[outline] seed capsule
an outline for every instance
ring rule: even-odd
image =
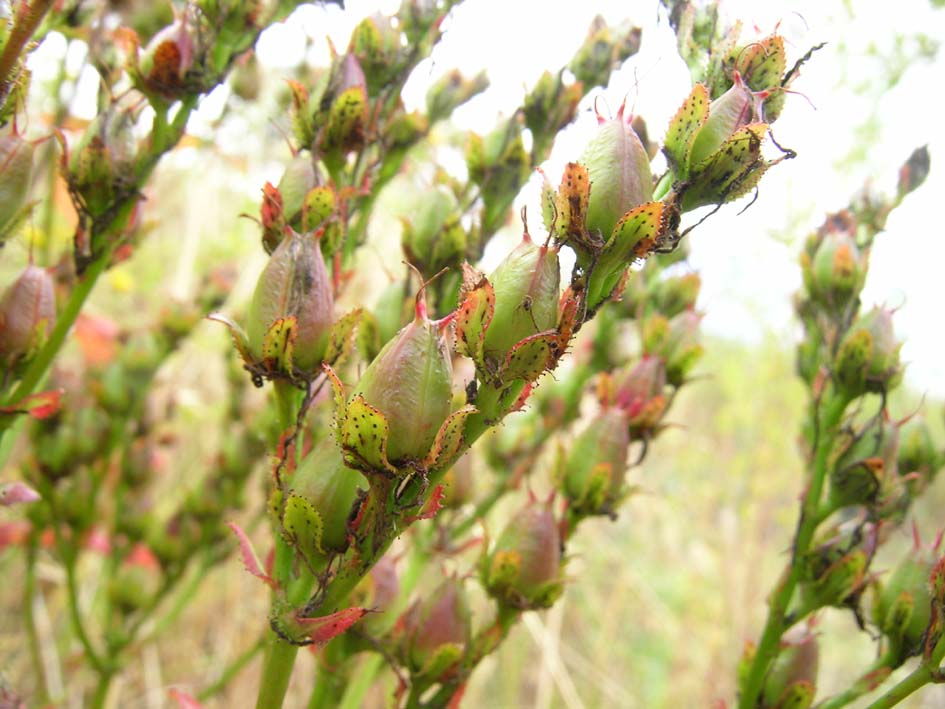
[[[263,359],[266,336],[273,325],[281,319],[294,318],[296,331],[292,360],[293,366],[303,372],[312,373],[320,366],[326,352],[333,315],[333,300],[330,279],[318,243],[312,234],[303,235],[290,230],[273,254],[260,277],[250,305],[247,323],[247,333],[250,352],[258,361]]]
[[[613,120],[599,119],[600,123],[596,134],[590,140],[580,161],[588,169],[590,188],[586,225],[589,232],[598,234],[605,241],[610,237],[616,224],[628,211],[652,199],[653,183],[649,155],[631,125],[632,116],[624,117],[624,107],[622,106]]]
[[[8,362],[26,355],[47,337],[55,322],[56,315],[54,286],[52,278],[47,271],[31,264],[6,291],[0,304],[0,359]]]
[[[484,350],[486,357],[501,363],[514,345],[529,336],[556,328],[560,285],[560,273],[557,250],[552,247],[534,244],[527,232],[519,244],[494,271],[489,278],[495,293],[495,311],[485,335]]]
[[[393,463],[408,459],[421,460],[429,451],[438,431],[450,413],[452,394],[452,368],[449,350],[442,323],[428,320],[421,293],[418,297],[415,318],[385,345],[363,374],[354,392],[354,397],[361,396],[367,404],[381,412],[387,420],[390,429],[386,450],[387,458]]]

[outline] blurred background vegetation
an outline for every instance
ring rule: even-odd
[[[797,511],[801,465],[796,441],[805,392],[794,375],[794,342],[781,323],[759,324],[768,311],[759,306],[753,334],[739,338],[709,335],[696,381],[676,400],[671,417],[675,425],[657,440],[633,482],[639,487],[615,521],[593,520],[574,541],[568,588],[561,602],[545,614],[530,613],[501,650],[482,664],[465,695],[468,706],[658,707],[707,706],[734,696],[735,668],[746,640],[756,636],[765,616],[765,598],[782,567]],[[256,66],[238,71],[231,87],[195,122],[184,145],[162,163],[148,191],[143,220],[148,234],[131,259],[107,273],[87,311],[131,328],[149,326],[142,316],[164,302],[189,300],[202,273],[232,263],[238,276],[227,308],[233,311],[245,303],[263,261],[256,226],[238,215],[257,213],[259,184],[276,177],[288,155],[278,117],[287,97],[282,77],[305,69]],[[858,3],[826,3],[845,24],[817,30],[835,40],[807,69],[860,98],[862,109],[842,126],[820,127],[830,135],[842,132],[849,149],[810,202],[773,182],[744,218],[710,221],[697,232],[692,257],[707,285],[707,325],[712,329],[713,304],[726,299],[711,285],[732,270],[748,270],[752,249],[771,250],[758,271],[777,261],[776,282],[799,283],[795,262],[803,238],[821,219],[822,210],[842,207],[850,191],[871,174],[892,174],[870,151],[891,133],[910,131],[886,111],[888,96],[912,74],[940,69],[941,25],[904,27],[873,39],[847,34],[857,27]],[[265,589],[234,559],[211,572],[170,633],[141,648],[120,689],[122,707],[163,706],[167,686],[203,687],[255,639],[269,607]],[[152,406],[174,406],[154,494],[159,499],[178,499],[199,486],[223,435],[227,365],[234,358],[221,328],[202,324],[160,372]],[[872,646],[848,612],[828,611],[820,617],[823,634],[821,694],[845,688],[871,659]],[[81,91],[82,51],[59,37],[35,69],[32,133]],[[0,549],[0,667],[11,679],[30,676],[21,625],[22,561],[15,548]],[[0,267],[0,282],[9,282],[31,246],[39,254],[57,254],[73,231],[71,208],[60,184],[52,210],[34,215],[27,236],[7,245]],[[372,302],[385,279],[379,263],[398,263],[396,222],[383,214],[371,230],[373,247],[349,294]],[[872,266],[880,279],[915,277],[884,264],[885,249],[901,252],[903,240],[922,237],[910,257],[923,260],[931,228],[918,235],[896,222],[879,238]],[[39,624],[63,617],[60,567],[40,561]],[[927,539],[945,524],[945,484],[940,478],[914,507],[914,516]],[[792,143],[801,157],[776,172],[798,185],[825,159],[806,145],[805,124],[793,129]],[[210,706],[241,706],[255,691],[257,673],[251,665]],[[897,418],[911,413],[931,386],[912,378],[910,390],[891,406]],[[900,210],[920,219],[937,190],[931,182]],[[906,706],[945,706],[945,690],[930,686]],[[926,396],[924,405],[942,441],[942,403]],[[262,469],[253,479],[247,508],[263,505]],[[935,117],[927,105],[911,104],[905,110],[922,125]],[[816,94],[811,100],[828,106],[804,120],[816,122],[835,113],[832,101]],[[912,542],[905,530],[883,552],[893,556]],[[626,71],[611,82],[611,97],[627,92]],[[79,356],[75,341],[62,353],[62,368]],[[372,694],[371,705],[383,705],[393,682]],[[908,149],[923,142],[924,125],[907,137]],[[88,556],[84,574],[93,579],[97,558]],[[756,307],[751,292],[740,292],[744,309]],[[263,408],[262,395],[246,404],[250,413]],[[939,323],[917,318],[921,329],[936,331]],[[890,295],[874,284],[871,293],[881,301]],[[747,239],[769,239],[767,245],[745,245]],[[355,20],[365,7],[349,2]],[[933,331],[922,342],[942,344]],[[791,210],[783,220],[774,203]],[[100,589],[82,588],[89,599]],[[69,666],[69,651],[57,660]]]

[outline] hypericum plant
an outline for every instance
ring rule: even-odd
[[[520,106],[484,134],[439,131],[456,109],[487,88],[488,79],[450,71],[431,85],[422,108],[408,110],[400,94],[438,42],[456,0],[404,0],[396,15],[365,17],[323,68],[301,61],[278,94],[289,156],[278,178],[261,185],[258,211],[261,269],[248,304],[224,303],[233,275],[214,269],[188,305],[167,301],[158,313],[124,326],[82,310],[92,289],[107,270],[132,256],[148,231],[142,197],[158,161],[181,141],[197,102],[234,71],[233,92],[245,101],[260,97],[251,50],[260,32],[303,3],[280,0],[189,0],[161,6],[33,1],[0,13],[0,244],[17,238],[32,209],[44,210],[38,247],[0,298],[0,458],[4,463],[26,413],[33,418],[13,459],[23,480],[0,481],[0,504],[24,515],[0,526],[0,545],[25,553],[23,608],[37,703],[63,701],[58,655],[69,652],[68,689],[99,707],[128,700],[115,689],[153,640],[173,628],[209,573],[237,549],[246,569],[268,588],[270,611],[250,644],[194,696],[172,690],[182,707],[213,697],[261,652],[257,707],[282,707],[307,690],[309,706],[360,706],[389,666],[398,707],[455,707],[479,664],[498,649],[524,613],[551,608],[574,582],[569,566],[575,535],[595,518],[615,518],[640,484],[639,470],[701,355],[698,274],[685,270],[686,235],[722,206],[753,192],[771,168],[794,156],[771,132],[809,52],[790,66],[784,39],[776,32],[757,38],[719,24],[716,9],[666,2],[694,81],[656,145],[625,102],[613,113],[595,110],[598,128],[558,176],[542,169],[558,134],[575,119],[582,100],[641,46],[640,28],[595,20],[571,62],[527,87]],[[803,433],[811,467],[790,565],[775,590],[762,640],[746,652],[739,675],[739,702],[746,707],[807,707],[817,698],[818,644],[812,618],[827,606],[848,608],[881,635],[879,661],[848,692],[825,701],[837,707],[863,694],[911,657],[922,656],[920,668],[887,695],[890,701],[941,675],[944,571],[936,547],[920,543],[884,578],[871,571],[874,555],[942,465],[941,455],[919,417],[891,421],[885,399],[903,371],[888,309],[860,310],[871,242],[892,208],[923,181],[929,160],[921,150],[906,164],[895,199],[864,198],[830,220],[805,245],[799,312],[806,328],[797,366],[813,400]],[[55,31],[82,43],[100,80],[97,115],[84,125],[69,124],[59,82],[48,152],[22,135],[29,41]],[[170,360],[191,356],[198,323],[207,315],[228,327],[240,359],[228,358],[225,395],[193,425],[195,440],[179,441],[187,387],[159,381]],[[380,254],[390,282],[374,303],[360,291],[374,218],[391,193],[401,252]],[[52,237],[54,195],[30,203],[33,173],[62,182],[76,215],[65,250]],[[540,197],[522,209],[515,246],[487,267],[486,248],[509,221],[514,198],[536,170],[544,176]],[[38,619],[50,561],[67,624]],[[301,646],[316,650],[315,678],[287,699]],[[444,149],[463,155],[466,174],[450,174],[437,163]],[[52,365],[72,331],[82,356]],[[214,595],[214,630],[231,621]],[[264,494],[253,497],[252,473],[262,468]],[[0,677],[0,703],[20,701]],[[683,229],[685,215],[700,207],[703,219]],[[513,511],[500,525],[492,515],[501,505]],[[169,456],[185,481],[170,479]]]
[[[941,625],[941,599],[936,596],[937,542],[924,548],[915,531],[915,548],[886,575],[872,571],[875,552],[906,519],[913,498],[942,467],[942,454],[933,447],[919,413],[902,421],[892,420],[887,407],[888,396],[901,383],[902,367],[890,309],[878,306],[865,311],[860,300],[874,238],[883,230],[889,213],[926,178],[929,164],[928,151],[922,147],[901,167],[897,192],[889,198],[866,190],[846,208],[829,216],[821,227],[808,238],[801,256],[804,288],[797,296],[796,307],[806,333],[798,349],[797,368],[810,393],[809,412],[803,426],[803,441],[808,468],[790,560],[769,601],[768,618],[758,644],[747,647],[740,676],[739,706],[808,707],[817,699],[816,664],[804,680],[785,686],[777,668],[788,665],[792,644],[784,639],[830,606],[851,610],[861,628],[873,627],[878,644],[877,660],[850,689],[821,701],[817,706],[837,708],[881,687],[892,672],[912,657],[920,656],[919,667],[870,706],[890,706],[938,676],[945,651]],[[900,431],[908,426],[908,445],[900,449]]]

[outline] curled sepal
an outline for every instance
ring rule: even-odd
[[[323,371],[331,384],[332,392],[332,398],[334,406],[334,423],[336,431],[340,432],[345,418],[346,407],[347,409],[345,391],[342,383],[335,372],[329,365],[323,364]]]
[[[586,224],[590,195],[590,182],[588,168],[581,164],[572,162],[565,166],[560,186],[554,201],[555,229],[558,239],[562,242],[566,242],[580,252],[597,253],[603,245],[603,240],[597,232],[592,233],[588,231]]]
[[[277,582],[265,571],[256,554],[251,541],[239,525],[234,522],[226,524],[234,533],[237,537],[239,543],[241,558],[247,571],[261,580],[274,590],[278,588]]]
[[[682,194],[682,210],[687,211],[705,205],[725,203],[741,197],[755,187],[765,171],[773,164],[765,160],[761,153],[761,145],[768,126],[764,123],[753,123],[744,126],[727,138],[718,149],[692,168],[688,183]]]
[[[316,568],[319,558],[325,554],[322,544],[323,523],[320,515],[313,505],[300,495],[296,494],[289,494],[283,515],[283,529],[287,541],[305,561],[306,565],[311,569]]]
[[[671,169],[675,172],[677,179],[684,179],[688,176],[689,168],[689,154],[695,137],[708,118],[710,101],[708,91],[705,85],[700,83],[695,85],[692,91],[680,107],[670,123],[664,143],[663,150]]]
[[[467,263],[463,264],[463,298],[455,318],[456,350],[462,355],[470,357],[479,368],[484,368],[484,349],[485,333],[492,320],[495,308],[495,295],[494,288],[485,276],[477,271]]]
[[[437,647],[436,649],[416,674],[420,677],[438,678],[447,674],[453,667],[457,665],[462,658],[465,652],[465,647],[457,643],[444,643]]]
[[[592,270],[588,280],[587,295],[587,308],[592,311],[599,307],[616,289],[626,269],[636,259],[646,257],[655,246],[659,238],[665,231],[669,222],[669,211],[662,202],[649,202],[631,209],[618,221]]]
[[[464,441],[463,433],[467,417],[478,410],[474,406],[468,405],[450,414],[444,422],[438,432],[423,466],[429,470],[443,470],[453,463],[457,455],[461,451]]]
[[[815,696],[816,689],[810,682],[804,681],[799,681],[787,687],[782,695],[773,706],[773,709],[808,709],[812,706]]]
[[[350,354],[355,338],[355,332],[361,321],[363,314],[362,308],[357,308],[338,319],[332,326],[326,353],[326,360],[333,363],[340,361]]]
[[[394,474],[398,471],[387,461],[387,446],[389,434],[389,426],[387,418],[376,408],[368,404],[362,395],[358,394],[348,403],[340,431],[345,463],[358,470],[368,473]]]
[[[46,419],[60,410],[63,389],[56,389],[32,394],[9,406],[0,407],[0,414],[14,415],[19,414],[27,414],[33,418],[39,420]]]
[[[554,355],[558,342],[558,331],[551,331],[530,336],[525,338],[513,346],[497,376],[497,380],[508,383],[515,380],[522,379],[530,382],[538,378],[543,372],[552,368],[555,361]]]
[[[216,312],[207,315],[207,319],[223,324],[228,328],[233,342],[242,360],[247,363],[252,363],[254,359],[250,351],[248,338],[244,329],[230,317],[222,313]]]
[[[770,35],[741,49],[737,69],[747,85],[751,90],[759,92],[774,89],[782,85],[782,77],[786,69],[786,56],[783,37],[779,35]]]
[[[363,142],[368,113],[367,94],[363,86],[353,86],[340,93],[332,104],[324,134],[322,138],[322,147],[326,152],[337,153],[345,153],[351,150],[358,149]]]
[[[298,331],[297,319],[294,315],[276,319],[269,327],[263,339],[262,350],[262,364],[268,371],[276,371],[293,372],[293,358]]]

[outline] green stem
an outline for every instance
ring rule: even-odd
[[[859,698],[875,689],[876,685],[875,673],[886,668],[892,669],[895,658],[892,650],[888,649],[853,685],[846,690],[818,704],[816,709],[840,709]]]
[[[915,670],[897,684],[888,690],[880,697],[866,708],[868,709],[887,709],[896,705],[925,685],[934,682],[942,682],[941,671],[941,664],[945,654],[945,635],[939,639],[927,661],[923,661]]]
[[[15,66],[26,45],[39,25],[43,17],[53,5],[53,0],[35,0],[26,10],[16,18],[14,25],[0,55],[0,97],[5,102],[9,92]]]
[[[113,672],[110,670],[99,675],[99,679],[93,696],[90,705],[93,709],[102,709],[105,707],[113,676]]]
[[[298,651],[298,646],[287,643],[273,633],[267,645],[266,655],[256,705],[257,709],[275,709],[282,707]]]
[[[26,573],[23,600],[23,612],[28,636],[31,658],[37,680],[37,702],[43,705],[48,699],[48,682],[42,657],[39,635],[33,611],[33,600],[38,592],[36,575],[37,535],[32,533],[28,542],[26,561]]]
[[[338,638],[328,643],[317,659],[315,683],[307,706],[311,709],[321,709],[325,707],[337,707],[345,691],[349,674],[344,666],[348,657],[342,642],[345,638]]]
[[[383,667],[384,659],[379,653],[368,656],[353,675],[352,681],[349,682],[338,705],[338,709],[359,709],[365,705],[365,697],[373,684],[375,678]],[[316,705],[310,702],[309,709],[316,709]]]
[[[821,408],[819,403],[815,404],[815,416],[819,414],[817,429],[818,435],[810,484],[804,497],[793,549],[792,564],[788,576],[776,590],[771,600],[767,620],[738,704],[739,709],[755,709],[770,665],[779,652],[780,640],[785,628],[785,617],[800,576],[802,565],[801,561],[809,548],[818,524],[817,513],[820,503],[828,466],[828,458],[832,448],[834,430],[841,419],[849,401],[847,397],[837,394],[830,396],[828,390],[828,398]]]
[[[196,697],[200,702],[204,702],[221,692],[231,680],[245,668],[256,656],[260,652],[266,647],[266,639],[263,635],[251,646],[238,656],[229,664],[224,669],[217,680],[210,685],[199,692]]]

